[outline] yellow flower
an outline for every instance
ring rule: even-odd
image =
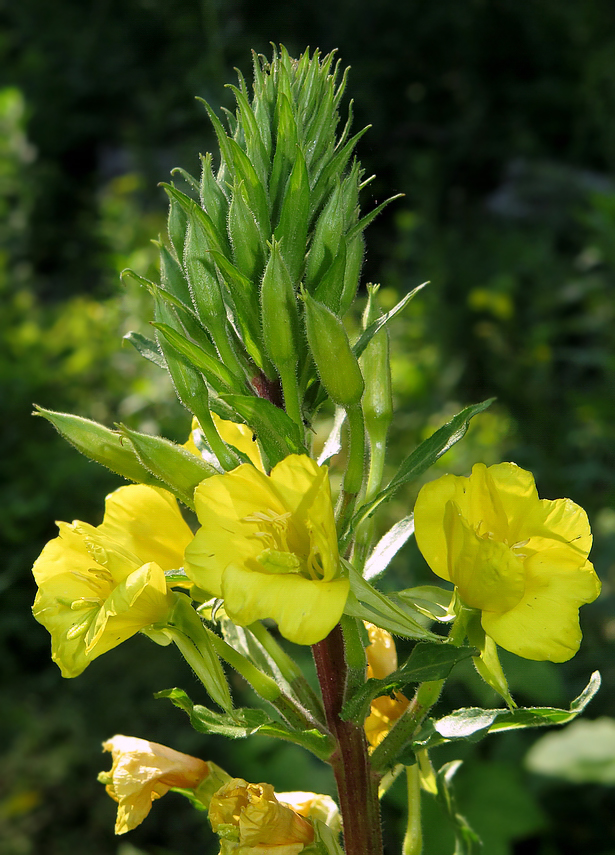
[[[195,790],[210,778],[214,781],[216,790],[230,777],[215,765],[156,743],[133,737],[117,735],[103,743],[103,750],[112,752],[112,769],[99,775],[99,780],[106,785],[106,791],[118,804],[115,834],[123,834],[137,827],[149,814],[154,800],[163,796],[172,788]]]
[[[214,476],[202,482],[195,491],[195,505],[201,527],[186,551],[186,573],[197,585],[217,597],[223,597],[226,614],[239,625],[246,625],[263,618],[275,618],[283,635],[297,644],[312,644],[322,640],[340,619],[348,595],[349,581],[339,577],[340,565],[327,469],[306,456],[291,455],[279,463],[268,476],[246,463],[231,472]]]
[[[488,468],[483,464],[475,464],[470,477],[446,475],[424,486],[419,493],[415,509],[415,534],[418,546],[430,567],[437,575],[452,582],[465,605],[481,610],[482,629],[500,646],[524,658],[562,662],[572,657],[580,647],[581,635],[578,618],[578,606],[591,602],[600,594],[600,583],[588,558],[592,540],[586,512],[569,499],[539,500],[533,475],[512,463],[501,463]]]
[[[209,817],[213,830],[221,837],[221,855],[232,853],[236,855],[298,855],[314,838],[314,829],[310,822],[286,805],[280,803],[276,797],[272,786],[266,783],[250,784],[239,778],[235,778],[218,790],[212,798],[209,809]]]
[[[33,615],[51,633],[53,658],[66,678],[77,676],[94,659],[146,627],[166,620],[175,596],[168,591],[164,571],[182,566],[184,550],[193,536],[182,517],[175,499],[166,491],[141,485],[131,485],[119,489],[107,496],[103,523],[96,528],[84,522],[58,523],[61,535],[47,543],[33,567],[33,573],[39,589],[33,607]]]
[[[265,471],[259,447],[252,430],[246,425],[222,419],[217,414],[212,412],[213,421],[222,439],[227,443],[246,455],[255,467],[262,472]],[[203,435],[198,420],[193,418],[190,436],[184,447],[192,453],[199,457],[203,456],[201,449],[205,448],[203,441]]]
[[[372,748],[377,747],[407,708],[409,703],[408,699],[401,693],[395,692],[394,697],[386,695],[374,699],[370,706],[370,714],[366,719],[364,725],[367,738]],[[367,662],[368,664],[366,678],[383,679],[396,670],[398,665],[397,656],[394,640],[389,632],[370,623],[365,622],[370,644],[366,648]]]

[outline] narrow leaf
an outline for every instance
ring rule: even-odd
[[[156,342],[144,336],[140,333],[135,331],[130,331],[123,336],[123,340],[129,343],[146,359],[161,368],[166,369],[166,364],[157,346]]]
[[[358,358],[361,355],[373,337],[381,328],[396,316],[399,312],[403,310],[413,297],[429,283],[424,282],[407,294],[388,312],[384,314],[366,328],[357,341],[353,346],[353,351]]]
[[[414,530],[414,515],[410,514],[398,522],[379,540],[366,563],[363,575],[366,580],[370,580],[376,578],[384,572],[395,555],[413,534]]]
[[[258,437],[268,458],[271,467],[292,453],[301,454],[307,454],[298,426],[285,412],[264,398],[260,398],[244,395],[220,395],[221,400],[232,408],[240,417],[254,432]]]

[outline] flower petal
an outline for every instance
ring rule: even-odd
[[[579,606],[594,601],[600,592],[600,583],[590,562],[586,562],[582,567],[572,570],[559,564],[553,551],[537,554],[526,560],[526,589],[521,601],[511,610],[503,614],[483,611],[481,621],[484,630],[503,648],[527,659],[560,662],[568,661],[577,651],[582,637],[578,617]]]
[[[223,573],[222,586],[225,609],[229,617],[240,625],[247,625],[259,619],[272,618],[277,622],[282,636],[297,644],[311,645],[325,638],[341,618],[348,594],[349,584],[348,579],[339,579],[329,582],[307,579],[298,575],[270,575],[249,570],[232,563]]]
[[[182,516],[175,498],[165,490],[142,485],[129,485],[118,489],[106,497],[104,522],[98,528],[99,532],[113,539],[140,559],[139,564],[149,561],[156,562],[164,571],[182,567],[184,550],[193,538],[192,532]]]
[[[445,475],[424,485],[419,492],[414,508],[415,536],[419,549],[432,571],[441,578],[450,581],[447,538],[444,523],[445,509],[449,501],[455,501],[459,508],[463,498],[462,479],[453,475]]]

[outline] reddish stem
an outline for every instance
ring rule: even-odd
[[[371,769],[364,730],[361,726],[340,719],[340,713],[343,705],[347,670],[341,626],[337,625],[325,639],[312,647],[328,726],[338,745],[330,760],[336,780],[343,824],[346,855],[382,855],[382,841],[378,795],[378,777]]]

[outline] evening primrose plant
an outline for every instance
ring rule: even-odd
[[[469,405],[410,452],[391,479],[385,479],[386,439],[393,417],[388,327],[423,286],[418,286],[386,313],[379,307],[377,286],[368,285],[361,333],[350,337],[345,317],[357,300],[367,227],[390,199],[364,214],[359,199],[368,182],[354,152],[366,128],[352,134],[352,103],[340,128],[340,111],[347,80],[334,56],[307,51],[296,61],[281,46],[270,59],[254,55],[252,87],[239,74],[235,110],[223,119],[206,103],[219,151],[202,156],[200,177],[175,169],[176,181],[163,185],[169,199],[168,235],[159,239],[160,282],[152,282],[126,270],[152,295],[154,339],[134,331],[126,337],[141,355],[167,372],[192,422],[183,445],[117,425],[113,429],[73,415],[38,409],[78,450],[132,482],[108,496],[102,524],[59,523],[60,535],[45,546],[33,569],[38,588],[33,615],[51,634],[52,655],[65,677],[76,677],[98,656],[141,632],[159,645],[175,644],[209,694],[194,703],[180,687],[159,692],[187,714],[199,733],[237,739],[257,733],[297,744],[333,768],[338,797],[307,792],[275,793],[273,782],[247,782],[239,769],[227,769],[132,736],[116,735],[103,744],[112,755],[112,768],[100,777],[118,807],[117,833],[124,834],[145,819],[154,801],[172,790],[184,795],[209,821],[223,855],[381,855],[380,801],[402,771],[408,786],[408,820],[402,853],[418,855],[431,830],[421,824],[421,799],[436,798],[453,826],[458,854],[476,852],[480,841],[454,806],[453,776],[459,762],[434,766],[433,748],[503,730],[561,724],[577,716],[600,686],[597,673],[568,709],[517,707],[498,656],[498,646],[528,659],[564,662],[575,654],[581,641],[577,609],[598,597],[600,585],[589,559],[591,536],[585,512],[570,500],[539,500],[533,476],[512,463],[476,465],[468,477],[446,475],[422,487],[415,506],[376,543],[374,515],[399,489],[423,477],[492,401]],[[441,716],[434,708],[455,665],[468,659],[503,702],[497,709],[462,708]],[[383,593],[375,583],[412,534],[432,571],[446,583]],[[260,700],[252,707],[237,707],[228,682],[229,669],[238,672]],[[311,646],[318,683],[316,690],[293,656],[294,645]],[[322,410],[335,413],[331,434],[317,454],[314,439]],[[399,665],[394,637],[403,638],[410,652]],[[332,483],[330,466],[343,471]]]

